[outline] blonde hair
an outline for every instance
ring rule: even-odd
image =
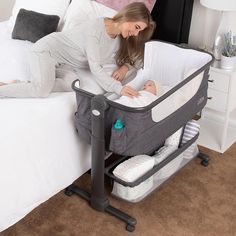
[[[120,46],[118,51],[116,55],[116,62],[118,66],[120,66],[127,63],[134,66],[136,61],[139,60],[143,63],[144,53],[144,48],[145,42],[149,40],[154,32],[155,26],[155,22],[153,22],[149,11],[143,2],[134,2],[126,6],[112,18],[113,21],[118,23],[127,22],[135,22],[140,21],[146,23],[147,27],[143,30],[139,32],[138,36],[131,36],[127,38],[123,38],[120,34]]]

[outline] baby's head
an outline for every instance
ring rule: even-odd
[[[155,95],[157,95],[157,91],[158,89],[157,84],[156,82],[152,80],[147,80],[149,81],[146,81],[142,89],[142,90],[147,91]]]

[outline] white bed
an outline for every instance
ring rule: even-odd
[[[0,99],[0,183],[1,192],[0,207],[0,231],[2,231],[18,221],[37,206],[69,185],[90,168],[90,146],[81,140],[76,133],[74,125],[74,114],[76,107],[75,95],[72,91],[65,93],[53,93],[48,98],[40,99]],[[28,80],[27,53],[32,45],[29,41],[11,40],[12,18],[8,21],[4,22],[0,22],[0,58],[1,70],[0,81],[8,81],[13,79]],[[83,20],[103,15],[111,15],[116,12],[100,4],[86,0],[75,1],[66,11],[70,0],[57,0],[61,5],[62,1],[66,10],[61,14],[66,16],[62,19],[66,19],[67,28],[71,27]],[[32,0],[16,0],[16,4],[13,10],[13,15],[17,8],[25,7],[24,4],[29,5],[29,9],[36,11],[41,4],[52,4],[52,2],[47,0],[41,0],[39,6],[32,6]],[[52,8],[62,11],[62,7],[56,8]],[[44,7],[40,11],[44,13],[44,9],[49,9]],[[45,12],[45,14],[51,14],[55,12]]]

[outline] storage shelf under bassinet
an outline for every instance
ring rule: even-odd
[[[142,176],[136,180],[132,182],[128,182],[124,181],[117,177],[112,173],[116,166],[117,166],[122,162],[130,158],[130,157],[125,156],[114,162],[112,164],[105,168],[105,174],[111,178],[111,179],[124,186],[133,187],[134,187],[140,184],[146,180],[164,167],[170,162],[180,155],[182,153],[198,139],[199,133],[198,133],[191,139],[172,153],[160,163],[147,172]]]

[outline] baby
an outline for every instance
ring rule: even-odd
[[[142,88],[143,89],[139,91],[139,96],[135,97],[132,97],[122,96],[116,100],[113,100],[116,102],[122,104],[126,106],[133,107],[143,107],[148,105],[157,99],[158,95],[159,88],[160,86],[157,81],[151,80],[147,80],[149,81],[146,81]]]

